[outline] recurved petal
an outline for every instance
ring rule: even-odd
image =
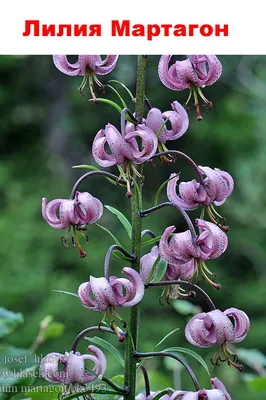
[[[250,322],[248,317],[246,313],[242,311],[235,308],[230,308],[224,311],[224,315],[228,317],[232,317],[234,320],[234,333],[235,337],[230,341],[233,343],[238,343],[242,341],[246,336],[249,330],[250,326]]]
[[[104,375],[104,372],[105,374],[107,364],[105,355],[104,354],[99,348],[93,345],[89,345],[91,346],[88,346],[88,350],[94,354],[97,359],[99,363],[100,364],[96,364],[93,370],[96,374],[100,375]]]
[[[143,124],[138,125],[137,129],[133,132],[128,133],[125,135],[125,139],[128,143],[130,145],[131,151],[133,155],[133,159],[129,158],[137,164],[140,164],[150,159],[156,152],[158,144],[158,140],[154,132],[149,128],[148,128]],[[141,148],[139,151],[138,145],[136,148],[136,139],[138,136],[141,140]]]
[[[93,157],[97,164],[98,164],[103,167],[109,167],[115,165],[117,162],[116,158],[112,155],[107,154],[105,150],[105,145],[107,141],[106,137],[105,136],[105,132],[102,128],[97,134],[94,139],[92,146],[92,153]]]
[[[200,219],[196,219],[196,224],[199,228],[200,234],[204,231],[207,231],[211,234],[207,236],[206,244],[211,250],[209,256],[209,258],[214,259],[218,258],[227,249],[228,243],[228,238],[225,232],[224,232],[216,225],[210,222],[205,221]]]
[[[224,313],[217,309],[207,313],[209,318],[212,320],[213,326],[215,330],[216,343],[218,347],[219,346],[227,341],[233,342],[232,341],[234,340],[235,336],[234,328],[229,318],[227,318],[224,314]]]
[[[199,252],[198,246],[194,244],[192,240],[191,233],[188,229],[187,231],[175,234],[171,239],[169,245],[172,250],[173,250],[173,254],[176,259],[176,262],[181,263],[185,263],[198,256]]]
[[[162,115],[161,111],[157,108],[152,108],[149,112],[147,116],[146,122],[146,126],[152,130],[155,134],[157,134],[164,121],[162,117]],[[159,141],[164,143],[167,140],[166,135],[167,131],[165,127],[165,125],[162,129],[162,130],[158,139]]]
[[[180,82],[178,77],[175,72],[171,73],[173,70],[173,66],[169,68],[169,64],[171,57],[171,55],[162,55],[160,59],[158,69],[159,77],[163,84],[170,89],[179,91],[184,89],[188,87],[188,85],[185,85]]]
[[[97,305],[98,310],[106,310],[110,305],[113,306],[119,306],[119,305],[116,299],[112,288],[110,284],[106,278],[102,277],[98,278],[95,278],[91,275],[90,280],[91,289],[95,298]]]
[[[102,216],[103,210],[103,205],[100,200],[97,199],[87,192],[82,193],[78,192],[76,192],[75,201],[76,210],[79,216],[82,220],[81,222],[84,224],[92,224],[96,222]]]
[[[131,279],[134,289],[134,296],[131,300],[124,303],[122,307],[130,307],[140,302],[144,295],[144,284],[141,278],[139,273],[135,270],[132,268],[127,267],[123,268],[122,273],[126,275]]]
[[[133,299],[135,295],[135,290],[133,285],[128,279],[122,278],[110,277],[109,281],[114,292],[114,293],[116,300],[120,307],[124,305],[127,301],[131,301],[132,297]],[[124,287],[124,292],[123,290]]]
[[[178,195],[176,191],[177,187],[177,183],[179,179],[179,175],[174,173],[170,175],[170,179],[167,185],[167,194],[169,201],[170,201],[186,210],[191,210],[196,209],[199,205],[194,199],[197,194],[193,181],[189,182],[185,188],[183,185],[183,189],[189,189],[187,190],[183,190],[182,197],[182,198]],[[180,186],[182,183],[178,186],[180,191]]]
[[[218,58],[214,55],[205,55],[209,70],[207,79],[205,83],[206,86],[212,85],[214,83],[219,79],[222,73],[222,65]]]
[[[59,353],[57,353],[53,352],[55,353],[50,353],[44,357],[41,361],[40,366],[40,373],[43,378],[49,382],[60,383],[60,377],[58,369],[58,365],[60,356],[63,356]]]
[[[66,55],[54,55],[53,57],[53,61],[58,70],[63,73],[70,76],[76,76],[80,74],[81,73],[80,62],[80,56],[78,60],[78,61],[73,64],[69,63],[69,62]]]
[[[232,400],[231,397],[227,391],[226,387],[224,385],[217,377],[211,379],[212,388],[214,389],[218,389],[220,391],[224,394],[226,400]]]
[[[90,295],[91,293],[91,286],[89,282],[84,282],[79,286],[78,293],[79,298],[83,306],[90,309],[94,310],[98,310],[98,306],[96,300],[93,300]]]
[[[116,164],[121,165],[124,163],[125,159],[127,159],[132,160],[134,157],[132,153],[132,151],[126,140],[126,138],[127,134],[124,138],[121,134],[112,124],[107,124],[105,128],[105,134],[108,144],[113,155],[116,161]]]
[[[107,55],[105,59],[102,60],[100,56],[101,61],[96,62],[95,65],[95,73],[99,75],[105,75],[111,72],[115,67],[119,56],[117,55]]]
[[[162,236],[161,237],[159,244],[159,253],[161,258],[166,261],[172,264],[175,264],[176,262],[176,258],[174,257],[174,253],[172,248],[169,245],[168,241],[170,234],[174,232],[175,230],[175,226],[170,226],[166,228]]]
[[[186,400],[197,400],[199,399],[198,394],[197,392],[193,392],[189,391],[190,392],[184,391],[176,391],[171,395],[170,400],[175,400],[179,399]]]
[[[199,347],[206,348],[210,347],[217,342],[214,334],[214,330],[210,323],[208,325],[208,315],[205,313],[200,313],[190,319],[186,326],[185,331],[185,336],[188,341],[192,344]]]
[[[63,199],[58,199],[50,201],[47,205],[47,198],[43,198],[42,201],[42,215],[45,221],[51,226],[56,229],[64,229],[68,227],[69,225],[57,217],[57,211],[60,206],[62,202],[67,201]]]
[[[219,206],[223,204],[228,196],[231,195],[232,192],[234,188],[234,181],[231,175],[228,173],[219,169],[215,168],[214,170],[222,177],[224,184],[224,195],[222,199],[218,199],[213,203],[218,206]]]

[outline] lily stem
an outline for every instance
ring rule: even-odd
[[[125,400],[135,400],[136,384],[136,359],[134,355],[134,348],[137,349],[138,345],[139,322],[140,314],[140,309],[138,304],[130,308],[130,312],[128,324],[128,328],[130,333],[127,337],[126,341],[125,358],[125,387],[129,387],[129,392],[123,396]],[[142,200],[141,187],[142,183],[140,177],[134,172],[133,181],[134,183],[132,188],[131,207],[132,237],[132,254],[134,254],[136,258],[131,264],[135,270],[139,271],[141,248],[142,219],[139,214],[139,211],[142,207]],[[139,55],[137,63],[137,78],[136,95],[135,116],[139,123],[141,123],[143,116],[145,92],[146,74],[147,56]]]

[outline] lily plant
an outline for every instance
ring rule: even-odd
[[[168,141],[173,144],[185,134],[189,135],[189,118],[186,110],[177,100],[171,104],[172,110],[163,112],[158,107],[152,107],[146,96],[146,76],[147,56],[139,55],[138,60],[136,95],[132,94],[122,82],[114,81],[127,90],[135,104],[135,110],[129,109],[119,92],[115,90],[123,107],[106,98],[99,101],[112,106],[121,113],[120,128],[107,121],[94,137],[91,152],[95,161],[103,170],[93,167],[76,181],[68,199],[61,198],[47,202],[45,196],[42,201],[42,217],[54,229],[67,231],[62,240],[64,247],[73,229],[72,245],[77,246],[84,263],[84,278],[74,294],[88,313],[88,321],[92,312],[98,312],[99,318],[98,326],[85,326],[73,341],[71,350],[65,353],[53,352],[43,358],[40,367],[41,376],[49,382],[64,385],[62,399],[80,398],[93,399],[91,387],[85,385],[98,379],[106,383],[106,388],[97,394],[117,396],[125,400],[232,400],[224,384],[217,377],[210,379],[208,387],[203,387],[189,363],[173,351],[156,351],[142,352],[138,339],[140,326],[140,309],[145,299],[146,291],[160,286],[170,307],[172,299],[176,301],[190,300],[200,295],[205,299],[207,309],[193,316],[188,322],[183,334],[189,344],[202,348],[216,347],[216,352],[210,361],[217,366],[223,361],[241,371],[244,367],[237,363],[238,358],[232,345],[244,340],[251,326],[247,313],[232,306],[224,311],[217,309],[209,296],[201,286],[207,282],[218,291],[222,285],[216,283],[216,275],[208,269],[213,260],[224,257],[229,242],[227,221],[217,212],[215,207],[221,207],[233,192],[234,182],[230,173],[217,168],[201,167],[186,154],[166,147]],[[94,198],[94,188],[91,184],[88,192],[79,192],[80,185],[90,181],[95,176],[103,177],[129,198],[131,217],[130,222],[121,211],[111,207],[112,212],[118,216],[130,238],[127,248],[122,247],[119,241],[109,229],[101,227],[112,236],[114,243],[106,252],[103,270],[99,264],[97,276],[92,275],[85,258],[86,254],[81,247],[77,234],[83,235],[88,243],[86,232],[88,225],[96,224],[103,214],[103,199]],[[187,89],[194,95],[197,119],[201,119],[197,95],[203,99],[205,105],[211,105],[202,93],[201,88],[212,85],[220,78],[222,71],[221,63],[215,55],[191,55],[184,60],[171,62],[171,55],[163,55],[159,62],[159,77],[165,86],[176,91]],[[88,79],[93,102],[98,101],[94,92],[93,81],[102,86],[95,75],[106,75],[115,68],[119,56],[109,55],[104,59],[97,55],[81,55],[75,63],[71,65],[66,56],[54,56],[53,61],[60,71],[71,76],[82,75],[84,79],[80,87],[81,93]],[[117,347],[124,346],[124,382],[119,385],[105,376],[107,365],[104,351],[93,345],[88,347],[90,354],[82,354],[76,350],[81,340],[92,332],[113,334],[117,341]],[[151,390],[148,373],[143,364],[152,357],[169,357],[182,364],[192,380],[191,387],[185,387],[180,383],[179,387]],[[143,187],[145,183],[145,168],[153,164],[158,158],[163,168],[166,161],[175,170],[158,189],[152,207],[143,209]],[[156,233],[148,229],[142,230],[143,218],[154,213],[159,213],[166,207],[171,208],[175,219],[179,216],[187,226],[187,230],[179,231],[173,224]],[[180,173],[176,173],[175,162],[178,157],[190,166],[194,178],[186,182],[180,181]],[[110,274],[110,261],[113,254],[126,264],[123,269]],[[142,370],[146,391],[136,393],[136,375],[138,370]],[[122,361],[117,349],[102,338],[96,338],[97,344],[112,352]],[[202,208],[194,222],[186,212]],[[164,189],[167,200],[158,204],[159,196]],[[141,251],[143,243],[151,247],[145,252]],[[109,167],[117,168],[117,173],[106,171]],[[125,309],[121,318],[118,309]],[[190,350],[193,355],[199,360],[200,356]]]

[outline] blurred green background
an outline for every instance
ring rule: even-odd
[[[119,127],[119,113],[109,105],[87,102],[90,96],[87,86],[82,98],[77,89],[81,82],[81,77],[70,77],[61,73],[54,67],[51,56],[0,56],[0,146],[1,150],[0,169],[0,247],[1,263],[0,306],[25,316],[24,323],[0,341],[0,355],[24,353],[12,348],[29,349],[38,334],[40,322],[48,315],[52,315],[57,323],[58,332],[52,332],[49,339],[39,346],[35,353],[40,357],[52,351],[63,352],[70,349],[74,337],[85,327],[99,323],[100,315],[83,307],[77,298],[54,292],[54,288],[76,293],[79,285],[91,275],[102,276],[105,252],[112,243],[111,237],[96,226],[88,226],[89,243],[85,260],[79,258],[77,249],[62,247],[60,239],[63,233],[53,229],[41,218],[41,199],[67,198],[76,179],[85,171],[71,168],[74,164],[95,164],[91,154],[91,145],[95,134],[109,122]],[[229,172],[235,179],[235,191],[219,210],[230,226],[228,250],[217,260],[212,260],[207,264],[223,287],[219,292],[200,281],[221,311],[232,306],[244,310],[251,318],[251,330],[245,340],[237,346],[246,370],[241,373],[226,365],[214,367],[208,362],[215,349],[200,350],[187,343],[184,336],[184,327],[191,315],[175,306],[161,305],[157,302],[162,290],[156,289],[147,291],[141,307],[140,351],[148,351],[171,330],[179,328],[161,347],[184,346],[199,352],[209,365],[212,376],[217,376],[223,381],[234,400],[261,399],[265,397],[265,358],[262,353],[266,352],[265,332],[266,328],[265,303],[266,291],[265,244],[266,208],[265,182],[266,178],[266,56],[219,56],[223,66],[223,75],[216,84],[203,90],[206,97],[214,103],[211,110],[202,109],[203,121],[197,122],[193,108],[189,109],[190,125],[188,131],[181,139],[169,143],[169,147],[185,152],[200,165],[220,168]],[[157,70],[159,56],[148,56],[147,93],[152,105],[164,111],[171,109],[170,103],[175,100],[185,103],[188,93],[168,90],[159,80]],[[153,391],[178,385],[187,390],[193,389],[188,375],[175,364],[156,359],[145,363],[150,373]],[[181,179],[189,180],[194,178],[193,172],[181,159],[173,166],[157,164],[145,166],[144,207],[151,207],[158,186],[173,172],[182,172]],[[118,208],[130,218],[130,203],[123,188],[116,188],[103,179],[94,177],[84,183],[81,188],[99,198],[105,204]],[[103,83],[117,78],[135,92],[136,56],[121,56],[112,74],[101,78]],[[165,209],[144,219],[144,228],[149,228],[159,235],[169,225],[175,224],[180,232],[186,229],[183,221],[175,211]],[[130,244],[118,219],[106,209],[99,223],[110,229],[129,251]],[[190,361],[203,387],[209,387],[208,375],[198,362],[186,355],[186,360]],[[123,372],[113,356],[108,354],[107,378]],[[112,274],[117,274],[125,264],[113,256],[111,264]],[[198,306],[191,309],[192,313],[207,309],[203,299],[198,297],[192,302]],[[123,89],[116,86],[133,112],[134,105]],[[123,347],[112,336],[109,340],[123,352]],[[258,386],[251,380],[254,374],[262,377]],[[78,348],[85,353],[88,342],[83,341]],[[119,101],[109,89],[104,96]],[[141,374],[138,381],[139,390],[144,389]],[[189,213],[193,219],[199,216],[199,210]],[[257,348],[261,353],[246,351]],[[42,393],[39,398],[51,398]],[[164,192],[160,199],[167,199]],[[98,335],[108,340],[107,335]],[[37,384],[46,384],[40,379]],[[128,313],[120,312],[125,318]],[[146,247],[143,254],[150,249]]]

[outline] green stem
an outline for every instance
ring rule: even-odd
[[[136,372],[136,359],[133,352],[137,351],[138,343],[138,337],[140,310],[138,305],[136,305],[131,308],[130,313],[128,327],[130,333],[126,339],[125,362],[125,387],[129,387],[129,392],[123,396],[125,400],[135,400]],[[131,208],[132,230],[132,252],[136,257],[135,261],[132,262],[132,268],[139,270],[139,266],[141,251],[141,241],[142,219],[139,215],[139,211],[142,207],[141,185],[140,178],[135,175],[133,177],[134,185],[132,189]],[[143,55],[138,56],[137,73],[136,100],[135,114],[138,121],[142,122],[144,106],[145,90],[147,57]]]

